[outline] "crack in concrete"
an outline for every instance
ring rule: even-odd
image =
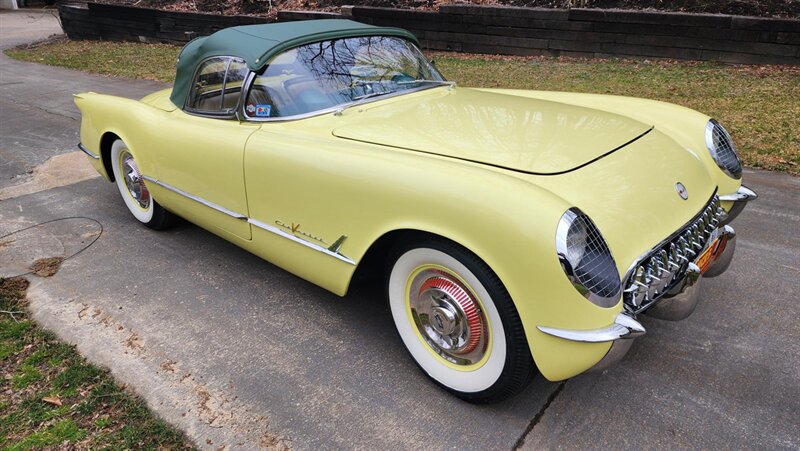
[[[515,443],[512,449],[514,451],[519,450],[524,444],[526,439],[540,421],[548,408],[551,404],[562,391],[567,381],[562,381],[554,391],[550,395],[543,406],[541,408],[536,414],[528,425],[524,432],[523,432]]]
[[[39,106],[33,105],[24,105],[26,106],[37,109],[49,114],[64,117],[72,120],[77,122],[79,120],[78,119],[72,116],[65,114],[53,111]]]
[[[71,115],[56,111],[46,108],[40,106],[34,103],[25,102],[20,99],[13,96],[3,96],[5,100],[12,102],[21,107],[36,109],[52,115],[59,116],[70,119],[76,122],[80,120],[72,115]],[[4,86],[14,84],[22,84],[25,82],[6,82],[4,83],[0,83],[0,86]],[[56,93],[60,93],[62,91],[53,91]]]

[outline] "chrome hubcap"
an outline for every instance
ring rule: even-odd
[[[151,199],[140,172],[133,158],[130,154],[126,153],[121,157],[121,166],[123,174],[123,180],[130,195],[140,208],[145,209],[149,207]]]
[[[409,299],[411,313],[418,331],[430,348],[443,358],[457,365],[471,365],[480,361],[487,352],[487,321],[474,295],[453,276],[444,271],[433,269],[425,269],[415,276],[410,286]]]

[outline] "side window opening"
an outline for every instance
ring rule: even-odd
[[[186,106],[186,110],[200,113],[218,115],[230,115],[235,113],[241,95],[243,82],[247,77],[249,71],[245,63],[241,60],[229,57],[214,57],[206,60],[200,65],[193,82]]]

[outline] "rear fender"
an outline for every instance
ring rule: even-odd
[[[125,142],[128,147],[135,155],[142,171],[146,173],[152,172],[149,166],[154,160],[148,155],[144,155],[151,147],[149,142],[150,138],[147,129],[150,125],[159,123],[166,113],[140,101],[119,97],[88,92],[75,95],[74,101],[81,113],[80,141],[83,147],[89,152],[101,158],[99,159],[90,158],[90,161],[97,171],[107,179],[112,180],[111,167],[109,158],[110,145],[113,141],[112,134]]]

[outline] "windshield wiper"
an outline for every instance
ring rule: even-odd
[[[455,87],[456,83],[457,82],[451,81],[439,80],[417,79],[416,80],[402,81],[395,83],[399,85],[412,84],[433,83],[438,84],[447,85],[451,87]]]
[[[353,98],[353,102],[341,106],[334,111],[334,115],[337,116],[341,115],[346,109],[365,103],[369,99],[378,96],[395,93],[404,90],[387,90],[389,91],[373,92],[356,97]],[[418,79],[420,80],[417,80],[401,82],[397,82],[398,85],[417,83],[432,83],[446,85],[453,89],[456,85],[455,81],[433,80]]]
[[[365,99],[371,98],[377,96],[394,92],[395,91],[383,91],[379,92],[375,91],[375,92],[368,93],[363,95],[354,97],[352,98],[353,102],[356,102]]]
[[[343,105],[335,110],[334,115],[338,116],[342,114],[343,111],[351,107],[356,106],[362,104],[367,100],[374,97],[393,93],[398,91],[393,91],[389,90],[391,91],[373,92],[355,97],[354,97],[352,102],[345,105]]]

